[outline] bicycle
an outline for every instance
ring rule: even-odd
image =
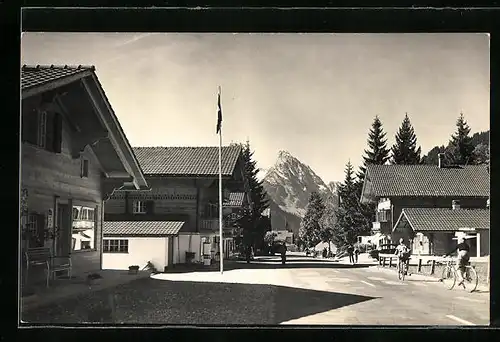
[[[406,274],[407,276],[408,271],[408,267],[406,259],[405,261],[398,259],[398,279],[404,281]]]
[[[458,275],[458,271],[454,264],[453,259],[446,259],[446,265],[443,270],[442,275],[440,281],[450,290],[454,289]],[[476,290],[478,283],[478,277],[476,272],[473,266],[471,266],[470,262],[465,266],[465,270],[463,280],[461,284],[465,290],[469,292],[473,292]]]

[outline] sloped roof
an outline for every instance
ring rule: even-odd
[[[185,222],[179,221],[105,221],[103,227],[103,235],[108,236],[160,236],[158,237],[174,235],[178,234]]]
[[[414,231],[457,231],[464,228],[475,229],[489,229],[490,225],[490,211],[487,209],[464,209],[434,208],[404,208],[396,224],[395,229],[400,228],[403,224],[408,223],[412,227]]]
[[[245,194],[246,193],[240,192],[232,192],[229,194],[229,198],[224,201],[223,206],[230,207],[242,207]]]
[[[219,172],[219,147],[134,147],[133,150],[145,175],[193,176],[218,176]],[[238,158],[241,152],[241,146],[224,146],[222,149],[222,176],[230,176],[233,174]]]
[[[95,70],[94,66],[53,66],[55,65],[47,66],[39,66],[41,65],[33,66],[23,65],[21,69],[21,89],[24,91],[31,88],[49,83],[54,81],[59,80],[80,74],[88,74],[89,71],[93,71]]]
[[[488,197],[490,194],[490,178],[486,166],[482,165],[476,165],[462,166],[454,168],[440,168],[435,165],[368,165],[365,181],[364,192],[369,191],[372,196],[379,197],[420,196],[428,196],[432,197],[439,196],[473,197]],[[371,186],[367,187],[367,179]]]

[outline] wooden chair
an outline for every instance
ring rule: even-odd
[[[32,248],[28,249],[25,253],[26,267],[26,283],[28,280],[29,269],[34,266],[41,266],[45,267],[46,271],[46,286],[49,287],[49,282],[52,274],[55,278],[55,273],[61,271],[68,271],[68,277],[71,278],[72,267],[71,256],[53,256],[50,248],[41,247],[43,248]],[[65,260],[58,263],[57,260]]]

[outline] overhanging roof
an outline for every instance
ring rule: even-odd
[[[245,192],[232,192],[229,194],[229,198],[226,199],[223,203],[223,207],[241,207],[243,204],[245,196]]]
[[[490,211],[487,209],[459,209],[437,208],[403,208],[401,214],[392,230],[397,230],[408,227],[416,232],[425,231],[447,231],[451,232],[470,229],[490,229]]]
[[[182,228],[185,222],[181,221],[105,221],[103,227],[103,235],[106,237],[145,237],[150,236],[161,237],[177,235]]]
[[[219,147],[134,147],[134,151],[140,164],[142,169],[146,175],[159,176],[173,176],[181,177],[185,176],[204,177],[215,177],[219,175]],[[241,154],[241,147],[237,145],[233,146],[223,146],[221,150],[222,158],[221,169],[222,167],[222,176],[228,177],[232,176],[236,167],[238,159]]]
[[[462,197],[482,197],[487,198],[490,194],[490,178],[486,166],[482,165],[472,165],[440,168],[435,165],[368,165],[362,191],[362,202],[370,198],[393,197]]]
[[[108,133],[107,137],[102,139],[109,140],[128,174],[132,179],[135,189],[147,189],[148,186],[143,173],[128,141],[98,79],[93,66],[39,66],[30,66],[24,65],[21,69],[21,87],[23,99],[65,86],[71,83],[80,82],[90,98],[91,103],[103,126]],[[117,178],[127,179],[120,173]],[[111,178],[115,176],[110,175]]]

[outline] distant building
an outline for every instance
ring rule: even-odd
[[[105,217],[103,269],[125,269],[132,265],[144,266],[149,260],[160,270],[181,263],[186,263],[189,254],[193,257],[192,261],[202,262],[205,255],[214,260],[219,250],[219,190],[218,147],[137,147],[133,149],[150,187],[151,191],[116,191],[105,204]],[[223,248],[226,259],[236,246],[233,239],[235,223],[241,215],[242,209],[248,205],[248,189],[244,173],[244,162],[240,145],[222,147],[223,218]]]
[[[473,254],[485,255],[489,253],[489,209],[487,204],[490,194],[490,182],[487,167],[483,165],[474,165],[445,167],[440,161],[439,165],[368,165],[362,193],[361,201],[377,200],[376,219],[373,223],[372,232],[381,236],[375,244],[396,242],[401,236],[411,242],[413,251],[423,254],[443,254],[454,247],[456,236],[467,230],[473,250]]]

